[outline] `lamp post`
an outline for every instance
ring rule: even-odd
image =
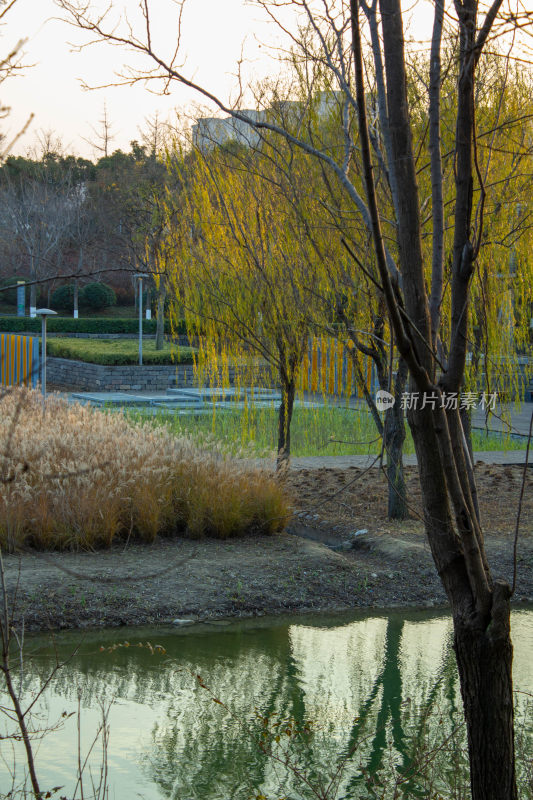
[[[42,328],[41,341],[42,339],[41,352],[42,363],[41,372],[41,383],[43,398],[43,411],[45,406],[46,392],[46,344],[47,322],[47,317],[54,315],[58,313],[50,309],[42,308],[40,309],[36,309],[36,315],[41,317],[42,324]]]
[[[142,327],[143,323],[142,304],[142,282],[143,278],[147,278],[150,276],[145,273],[138,273],[139,285],[139,365],[142,365],[142,340],[143,332]]]

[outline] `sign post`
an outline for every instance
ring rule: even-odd
[[[25,317],[25,281],[17,281],[17,317]]]

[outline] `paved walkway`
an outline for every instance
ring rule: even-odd
[[[520,404],[507,404],[497,407],[494,412],[491,412],[487,420],[483,411],[477,409],[472,416],[472,426],[479,428],[484,428],[488,426],[489,431],[519,434],[527,437],[533,411],[533,403],[527,402]]]
[[[472,424],[475,429],[488,428],[489,431],[510,434],[527,438],[533,409],[533,403],[522,403],[521,405],[513,404],[506,404],[498,407],[486,417],[486,413],[479,409],[473,412],[472,419]],[[311,469],[328,468],[347,469],[351,467],[356,467],[362,469],[380,465],[375,455],[299,457],[291,459],[291,468],[296,469]],[[520,465],[525,463],[526,450],[508,450],[506,451],[478,451],[474,453],[475,461],[487,464],[510,465]],[[412,454],[405,454],[404,459],[405,466],[413,466],[417,464],[416,456]],[[533,445],[529,458],[529,464],[533,467]]]
[[[346,469],[353,467],[362,469],[379,466],[379,459],[374,455],[355,455],[351,456],[330,456],[308,457],[296,457],[291,459],[291,469],[314,469],[325,468]],[[517,451],[483,451],[475,452],[475,461],[487,464],[510,465],[519,465],[525,463],[525,450]],[[415,454],[406,454],[403,463],[407,466],[415,466],[417,462]],[[530,452],[529,465],[533,468],[533,452]]]

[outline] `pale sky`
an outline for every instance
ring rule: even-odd
[[[52,0],[17,0],[17,4],[7,16],[2,33],[2,53],[22,38],[27,38],[25,62],[35,64],[21,75],[6,82],[0,88],[0,101],[13,109],[3,126],[11,135],[21,128],[31,111],[36,115],[31,129],[14,149],[14,153],[25,153],[34,143],[38,130],[54,131],[62,140],[65,151],[90,156],[95,153],[82,137],[95,139],[90,126],[97,128],[105,102],[115,138],[110,149],[129,149],[129,141],[139,137],[138,126],[157,111],[164,120],[177,108],[192,113],[194,103],[204,104],[200,97],[175,83],[169,98],[152,94],[142,85],[86,91],[81,88],[80,78],[93,86],[115,81],[114,73],[132,62],[132,56],[121,49],[102,44],[74,53],[71,45],[87,42],[88,35],[71,27],[58,19],[60,12]],[[185,73],[225,99],[236,90],[235,72],[243,41],[245,60],[243,71],[246,80],[258,80],[277,71],[265,44],[279,43],[279,32],[260,9],[242,0],[188,0],[183,17],[182,51],[186,59]],[[153,21],[158,51],[168,54],[175,44],[177,27],[176,6],[171,0],[152,0],[152,8],[158,12]],[[138,0],[116,0],[115,7],[128,10],[133,25],[138,17]],[[93,0],[92,6],[103,8],[108,5],[102,0]],[[418,21],[425,17],[430,32],[430,15],[421,14],[417,12]]]

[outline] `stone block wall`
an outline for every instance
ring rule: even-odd
[[[198,386],[193,365],[131,365],[109,366],[53,357],[48,357],[47,362],[47,385],[78,391],[151,391],[160,392],[172,387],[194,387]],[[234,384],[236,371],[233,366],[228,369],[230,386]]]
[[[47,383],[79,391],[163,391],[172,386],[183,387],[196,385],[193,365],[127,365],[113,366],[101,365],[61,358],[49,357],[47,361]]]

